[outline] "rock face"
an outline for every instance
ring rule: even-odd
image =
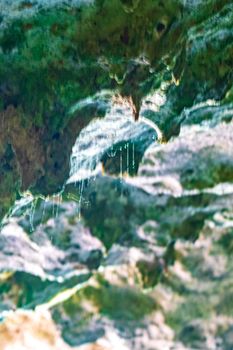
[[[0,348],[4,350],[58,349],[97,350],[204,350],[230,350],[233,346],[232,270],[233,232],[233,93],[232,86],[233,30],[233,5],[231,0],[186,1],[124,0],[67,1],[59,0],[4,1],[0,5],[0,217],[1,221],[0,240]]]
[[[232,132],[233,122],[210,126],[184,126],[179,137],[164,145],[155,144],[147,151],[139,168],[137,177],[121,179],[104,176],[99,176],[80,183],[67,185],[62,198],[29,200],[22,204],[18,203],[11,217],[2,229],[1,258],[1,310],[13,312],[9,318],[3,313],[4,332],[0,332],[0,340],[5,344],[11,344],[4,330],[18,320],[18,307],[36,311],[26,316],[37,320],[43,312],[49,312],[54,321],[46,321],[49,339],[56,333],[56,339],[60,342],[57,327],[65,343],[64,348],[87,349],[134,349],[138,350],[183,349],[231,349],[231,332],[233,325],[233,313],[230,306],[232,292],[232,206],[233,202],[232,181],[226,174],[233,174],[231,167]],[[37,323],[29,330],[37,345],[37,335],[40,330]],[[21,345],[22,337],[14,333],[11,341]],[[20,331],[27,340],[27,320],[23,320],[26,328]],[[31,347],[24,342],[22,349],[27,350]],[[185,170],[191,166],[195,169],[192,173]]]
[[[12,2],[5,0],[1,2],[0,65],[0,111],[1,129],[0,134],[1,190],[4,195],[1,201],[1,217],[12,204],[20,191],[29,189],[35,194],[48,194],[59,192],[67,179],[69,172],[69,161],[72,147],[78,134],[93,118],[103,116],[106,110],[92,103],[78,110],[72,108],[77,102],[94,95],[102,89],[109,89],[115,94],[121,94],[123,101],[131,106],[135,119],[138,118],[143,98],[162,86],[166,88],[166,102],[159,112],[147,111],[147,116],[159,125],[166,140],[178,132],[183,119],[180,115],[183,109],[210,98],[217,100],[223,100],[232,84],[232,72],[231,68],[232,56],[232,1],[183,2],[178,0],[160,1],[129,1],[117,0],[110,3],[106,1],[73,1],[69,4],[65,1],[26,1],[19,0]],[[232,93],[226,97],[232,100]],[[6,160],[9,166],[3,166]]]
[[[0,94],[1,119],[0,156],[4,161],[6,148],[11,146],[14,157],[6,160],[13,165],[11,171],[2,169],[1,179],[7,178],[4,184],[11,182],[12,176],[17,178],[19,183],[15,189],[25,190],[29,188],[35,193],[49,194],[59,191],[68,177],[71,149],[79,133],[94,117],[103,115],[103,111],[92,105],[79,112],[70,112],[71,107],[79,101],[93,95],[101,89],[115,89],[118,71],[124,75],[129,70],[134,71],[138,65],[142,71],[139,75],[145,75],[144,70],[149,68],[144,64],[137,64],[133,61],[143,53],[147,28],[151,32],[150,37],[156,42],[176,17],[179,11],[177,2],[169,2],[165,7],[148,2],[147,7],[141,4],[135,7],[136,13],[132,15],[130,7],[119,0],[110,4],[106,2],[75,2],[69,5],[64,1],[50,3],[34,1],[30,2],[18,1],[12,4],[5,0],[1,5],[2,14],[0,42],[0,75],[1,79]],[[15,198],[15,191],[8,185],[5,190],[10,205]],[[162,31],[157,35],[152,26],[163,18]],[[138,110],[140,104],[139,97],[135,96],[134,109]],[[148,16],[148,25],[144,28],[143,16]],[[132,95],[135,88],[131,93],[126,86],[125,94]],[[103,18],[111,19],[111,25],[104,21]],[[1,211],[5,214],[6,200]]]

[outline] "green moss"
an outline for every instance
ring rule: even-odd
[[[207,320],[213,312],[213,305],[207,295],[197,293],[196,294],[192,294],[186,298],[185,302],[181,303],[174,312],[167,314],[166,319],[167,323],[176,331],[177,335],[185,325],[194,320],[199,319]]]
[[[232,301],[233,295],[232,286],[227,286],[228,288],[223,292],[221,296],[218,304],[216,308],[217,312],[220,314],[230,316],[232,317],[233,315],[233,308]]]
[[[2,156],[0,156],[0,195],[1,193],[0,200],[0,218],[4,216],[8,211],[15,201],[20,184],[18,178],[19,172],[14,153],[11,146],[8,143]]]
[[[224,250],[227,254],[232,255],[233,253],[233,229],[232,229],[221,237],[218,242],[220,245]]]
[[[86,288],[82,291],[82,295],[86,298],[92,301],[99,309],[100,313],[109,317],[115,320],[129,321],[132,320],[139,320],[154,311],[156,307],[154,300],[140,291],[132,288],[126,287],[120,287],[115,285],[111,285],[109,282],[102,280],[99,288],[97,288],[90,286]]]

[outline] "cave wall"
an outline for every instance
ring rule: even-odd
[[[179,133],[180,126],[185,118],[181,111],[195,104],[212,98],[225,105],[232,102],[232,74],[233,38],[232,25],[233,19],[232,2],[227,0],[191,1],[180,1],[176,0],[162,1],[99,0],[93,1],[74,1],[70,3],[63,1],[17,1],[10,3],[4,0],[0,6],[1,17],[0,28],[0,189],[0,217],[4,216],[20,192],[30,189],[32,193],[46,195],[60,191],[69,175],[69,161],[73,143],[80,132],[93,118],[102,117],[106,114],[96,104],[73,112],[72,105],[104,89],[109,89],[120,95],[131,104],[133,117],[138,120],[142,98],[158,88],[166,82],[166,102],[157,113],[151,112],[146,116],[156,122],[162,131],[164,141]]]

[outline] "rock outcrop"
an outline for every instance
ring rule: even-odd
[[[0,257],[1,275],[1,307],[4,324],[9,324],[6,311],[13,312],[13,317],[18,317],[16,309],[21,308],[34,310],[36,318],[42,311],[51,313],[54,324],[47,323],[52,335],[56,326],[67,345],[79,349],[157,349],[231,349],[231,330],[233,326],[233,313],[229,303],[232,293],[232,242],[232,176],[232,129],[232,122],[208,127],[184,126],[179,137],[166,144],[155,144],[147,151],[139,168],[137,177],[117,178],[100,176],[75,184],[67,185],[62,198],[54,197],[50,201],[30,198],[23,204],[18,203],[11,217],[2,230],[2,248]],[[6,341],[6,334],[2,333],[2,341]],[[14,341],[20,341],[15,334]],[[31,349],[25,345],[24,350]]]
[[[76,138],[80,132],[93,118],[103,116],[106,110],[97,103],[83,104],[78,110],[73,107],[80,101],[94,95],[103,89],[107,89],[123,97],[123,102],[131,106],[134,117],[138,119],[143,98],[161,87],[166,90],[166,102],[158,112],[148,111],[146,116],[156,122],[162,131],[164,141],[179,132],[180,125],[184,117],[181,110],[211,98],[219,101],[232,100],[231,88],[232,84],[232,1],[213,0],[205,2],[171,0],[167,1],[128,1],[118,0],[110,3],[106,1],[51,1],[19,1],[10,2],[6,0],[1,2],[0,65],[0,119],[1,123],[0,138],[0,169],[2,198],[0,208],[1,218],[5,214],[20,192],[30,189],[34,194],[48,194],[59,192],[68,178],[71,150]]]
[[[0,309],[0,348],[4,350],[58,349],[71,350],[191,350],[231,350],[233,346],[232,270],[233,230],[233,79],[232,70],[233,48],[233,5],[231,0],[89,0],[46,0],[14,1],[2,0],[0,6]]]

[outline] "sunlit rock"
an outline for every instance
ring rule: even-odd
[[[41,313],[35,312],[18,311],[17,313],[10,313],[4,322],[0,324],[0,345],[2,350],[6,350],[10,349],[15,350],[28,350],[33,349],[38,350],[42,349],[49,350],[53,350],[62,349],[67,350],[71,349],[61,338],[59,333],[54,324],[48,312]]]
[[[153,145],[146,153],[143,161],[139,168],[138,177],[134,179],[128,179],[129,183],[138,185],[150,193],[172,193],[178,196],[184,192],[182,191],[212,189],[214,193],[214,187],[221,183],[230,183],[233,178],[233,140],[232,136],[233,126],[233,123],[224,123],[211,127],[205,126],[201,127],[195,126],[184,126],[179,137],[172,140],[167,144],[163,145]]]

